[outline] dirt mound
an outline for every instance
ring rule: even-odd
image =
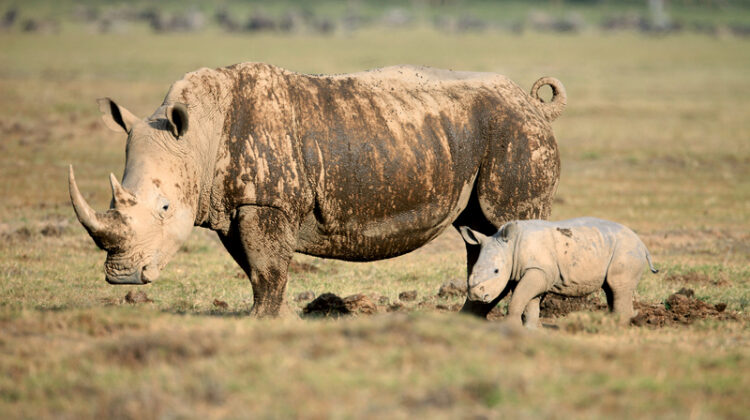
[[[399,293],[398,298],[402,301],[413,301],[417,299],[418,294],[416,290],[412,290],[410,291],[406,291]]]
[[[720,303],[712,305],[695,298],[693,289],[683,289],[669,296],[663,304],[652,304],[636,302],[634,306],[639,314],[631,320],[631,325],[640,326],[660,327],[678,325],[688,325],[699,319],[714,319],[723,321],[739,319],[735,313],[725,311],[727,303]]]
[[[373,314],[377,313],[377,307],[368,296],[361,294],[357,294],[348,296],[343,299],[332,293],[324,293],[306,305],[303,311],[304,315],[316,317],[331,317],[335,318],[346,315],[355,314]]]
[[[351,295],[344,298],[343,301],[346,307],[351,313],[360,314],[374,314],[378,312],[377,307],[367,295],[361,294],[354,294],[356,295]]]
[[[302,292],[298,294],[297,295],[294,299],[297,302],[301,302],[310,301],[314,299],[315,299],[315,294],[312,290],[308,290]]]
[[[601,301],[599,297],[595,295],[591,295],[580,297],[570,297],[551,294],[547,294],[542,300],[540,307],[540,316],[543,318],[555,318],[564,316],[572,312],[585,311],[583,310],[596,311],[607,310],[607,304]]]
[[[149,303],[154,301],[149,298],[145,292],[141,290],[135,291],[130,290],[125,296],[124,299],[127,303],[133,304],[144,303]]]

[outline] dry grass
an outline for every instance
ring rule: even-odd
[[[564,36],[500,34],[449,36],[418,28],[412,31],[364,32],[348,37],[237,36],[214,33],[154,36],[143,33],[93,36],[71,30],[56,36],[3,34],[0,49],[0,295],[0,409],[5,417],[161,418],[168,417],[558,417],[746,418],[748,414],[748,307],[750,303],[750,152],[746,72],[750,65],[748,41],[683,35],[653,39],[629,34]],[[133,287],[112,287],[103,282],[102,256],[75,221],[67,199],[66,165],[74,162],[82,191],[98,209],[108,205],[107,173],[122,173],[124,138],[99,125],[94,98],[109,95],[143,117],[159,104],[171,81],[196,68],[251,60],[269,62],[304,72],[344,72],[398,63],[502,72],[527,88],[541,75],[555,75],[565,83],[570,101],[566,111],[554,125],[563,158],[563,172],[553,219],[592,214],[634,226],[651,250],[661,273],[643,276],[637,299],[657,304],[682,287],[694,288],[696,297],[711,304],[726,302],[738,321],[703,320],[689,326],[658,329],[617,327],[604,313],[580,312],[546,322],[558,328],[527,334],[451,314],[436,314],[435,305],[455,306],[461,299],[435,297],[441,284],[465,276],[462,241],[451,231],[421,250],[392,260],[359,264],[297,256],[296,261],[316,267],[291,273],[289,296],[305,291],[385,295],[394,303],[402,290],[418,290],[418,300],[406,304],[405,312],[331,321],[246,319],[253,293],[211,232],[197,230],[155,284],[141,288],[154,302],[130,305],[123,298]]]

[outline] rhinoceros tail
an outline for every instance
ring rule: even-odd
[[[567,98],[566,91],[562,83],[557,79],[553,77],[542,77],[534,83],[531,89],[530,94],[532,98],[538,101],[537,105],[544,115],[547,120],[551,122],[559,116],[565,108],[567,103]],[[546,102],[539,97],[538,90],[544,85],[549,85],[552,89],[553,96],[550,102]]]
[[[647,250],[645,255],[650,269],[652,273],[657,273],[660,271],[654,267],[651,258],[650,254]]]

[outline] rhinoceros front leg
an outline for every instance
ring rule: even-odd
[[[254,303],[250,314],[259,317],[274,317],[285,314],[290,311],[285,302],[288,267],[295,248],[296,234],[294,226],[282,211],[276,208],[259,206],[243,206],[238,210],[236,219],[228,232],[219,234],[220,239],[235,260],[249,277],[253,291]]]
[[[543,293],[547,291],[547,283],[545,273],[537,269],[527,270],[514,290],[508,309],[508,318],[509,322],[520,324],[522,323],[522,315],[526,310],[527,320],[524,325],[529,328],[535,328],[539,315],[539,305],[540,301],[539,296]],[[533,323],[531,322],[533,317]]]

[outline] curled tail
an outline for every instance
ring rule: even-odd
[[[660,271],[654,267],[652,263],[651,256],[647,249],[645,254],[649,267],[652,273],[657,273]]]
[[[536,100],[540,102],[537,105],[544,115],[547,120],[551,122],[557,118],[562,112],[566,106],[567,102],[567,98],[566,91],[562,83],[557,79],[553,77],[542,77],[534,83],[529,94]],[[553,95],[550,102],[544,102],[538,95],[538,89],[548,84],[552,89]]]

